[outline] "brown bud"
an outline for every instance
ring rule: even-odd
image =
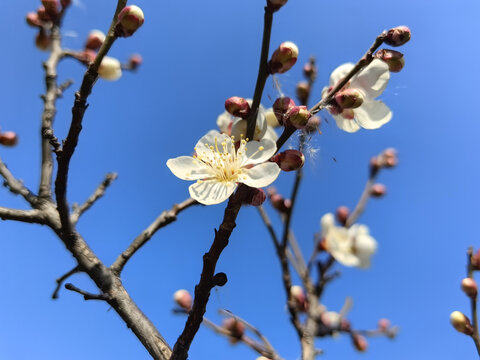
[[[473,278],[467,277],[462,280],[461,285],[462,290],[464,291],[466,295],[472,298],[476,298],[478,291],[478,287],[475,280]]]
[[[356,350],[360,352],[364,352],[366,351],[368,347],[368,343],[365,337],[357,333],[353,333],[352,336],[352,338],[353,344]]]
[[[298,285],[291,286],[290,293],[290,294],[293,301],[294,305],[298,311],[302,312],[306,311],[308,307],[304,291],[302,287]]]
[[[58,0],[42,0],[42,5],[44,6],[45,10],[50,17],[50,18],[54,18],[59,15],[57,14],[59,13],[58,8],[59,5]]]
[[[18,137],[15,132],[9,131],[5,132],[0,134],[0,144],[6,146],[15,146],[18,142]]]
[[[255,206],[259,206],[263,204],[263,203],[266,199],[266,195],[264,190],[262,189],[256,188],[252,188],[250,187],[247,192],[243,200],[244,204]]]
[[[278,122],[283,126],[284,122],[285,115],[291,108],[295,106],[295,103],[291,98],[287,97],[279,97],[281,98],[277,98],[272,107],[274,113],[277,118]]]
[[[234,116],[244,118],[248,117],[248,116],[250,112],[250,106],[246,99],[245,99],[241,97],[234,96],[229,98],[225,101],[225,108],[227,112]]]
[[[187,290],[183,289],[179,289],[174,293],[173,298],[176,303],[182,308],[186,310],[190,310],[192,306],[192,298],[190,294]]]
[[[348,207],[344,206],[341,206],[337,208],[336,213],[336,218],[339,223],[343,225],[345,225],[350,214],[350,211]]]
[[[289,199],[284,199],[282,195],[281,195],[277,193],[270,197],[270,201],[272,206],[273,207],[278,211],[281,213],[287,213],[289,210],[291,206],[291,201],[287,200]]]
[[[471,260],[472,266],[474,270],[480,270],[480,248],[471,258]]]
[[[300,169],[304,164],[305,159],[304,155],[300,151],[293,149],[289,149],[284,151],[273,156],[270,161],[274,162],[284,171],[292,171]]]
[[[73,0],[61,0],[61,4],[63,8],[66,8],[71,5],[72,1]]]
[[[303,72],[304,76],[308,79],[315,79],[317,74],[317,69],[315,65],[311,63],[306,63],[303,68]]]
[[[301,103],[305,105],[307,103],[310,93],[310,85],[306,82],[299,82],[297,85],[296,89],[296,93],[297,97]]]
[[[405,62],[403,54],[397,51],[393,50],[385,49],[383,49],[376,52],[375,57],[385,62],[389,67],[389,71],[392,72],[400,72],[404,66]]]
[[[390,29],[387,34],[387,36],[384,41],[386,44],[397,47],[403,45],[410,40],[411,36],[411,32],[409,28],[406,26],[398,26],[398,27]]]
[[[50,48],[51,40],[50,38],[43,29],[39,29],[41,30],[37,33],[35,40],[35,44],[38,49],[44,51],[48,50]]]
[[[385,185],[378,183],[371,186],[370,195],[373,197],[381,197],[385,195],[387,190]]]
[[[383,332],[387,331],[390,327],[391,325],[390,320],[385,318],[380,318],[378,322],[378,329]]]
[[[307,124],[304,128],[303,130],[307,133],[313,133],[320,130],[319,129],[321,124],[321,119],[319,116],[315,115],[308,120]]]
[[[228,318],[223,321],[222,326],[222,327],[230,332],[230,339],[229,339],[232,343],[236,343],[237,342],[241,339],[245,332],[245,325],[241,322],[232,317],[233,318]]]
[[[286,4],[288,0],[267,0],[267,7],[273,11],[278,11],[280,8]]]
[[[44,22],[52,21],[51,20],[51,18],[47,12],[44,6],[40,6],[37,10],[37,14],[40,20]]]
[[[128,65],[131,70],[135,70],[143,63],[143,59],[141,55],[137,54],[134,54],[130,56],[128,63]]]

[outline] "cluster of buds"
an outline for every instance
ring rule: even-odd
[[[127,37],[131,36],[143,25],[144,21],[144,14],[140,7],[133,5],[129,5],[121,10],[117,17],[117,21],[115,29],[115,35],[119,37]]]
[[[297,106],[291,98],[287,97],[281,97],[277,98],[273,105],[273,111],[277,119],[280,124],[286,127],[293,127],[297,129],[302,129],[306,127],[309,122],[309,120],[312,116],[308,110],[306,106]]]
[[[274,162],[284,171],[294,171],[298,170],[303,167],[305,160],[303,153],[297,150],[289,149],[284,151],[273,156],[269,161]]]
[[[295,285],[290,288],[290,294],[292,301],[293,305],[297,311],[302,312],[306,312],[308,308],[308,304],[304,291],[302,287],[298,285]]]
[[[392,326],[390,320],[385,318],[380,318],[377,325],[378,329],[378,332],[386,335],[387,337],[392,339],[395,338],[398,332],[398,327],[396,326]]]
[[[18,142],[18,137],[16,133],[11,131],[5,131],[7,132],[0,133],[0,144],[2,145],[11,147],[16,145]]]
[[[181,308],[186,311],[190,311],[190,310],[192,306],[192,297],[188,291],[184,289],[179,289],[174,293],[173,298],[174,302]]]
[[[267,0],[267,8],[273,12],[277,11],[282,7],[289,1],[287,0]]]
[[[307,105],[308,100],[310,96],[311,86],[315,80],[317,75],[317,68],[315,64],[315,58],[311,57],[308,63],[304,65],[303,70],[303,74],[307,81],[302,81],[297,84],[296,90],[296,94],[298,99],[302,105]]]
[[[285,199],[281,194],[277,193],[277,192],[276,188],[272,187],[271,187],[267,189],[267,194],[271,204],[273,208],[280,212],[281,214],[285,214],[289,212],[292,205],[290,199]]]
[[[372,157],[370,161],[370,169],[371,175],[375,175],[381,168],[392,168],[397,166],[398,162],[397,151],[392,148],[388,148],[376,157]]]
[[[241,322],[235,318],[231,317],[224,320],[222,324],[222,328],[223,328],[229,332],[229,341],[233,344],[234,344],[241,340],[245,332],[245,325]]]
[[[282,43],[274,52],[268,64],[269,68],[271,74],[279,73],[280,74],[284,73],[293,67],[297,60],[299,51],[297,46],[292,42],[288,41]]]
[[[374,56],[375,57],[385,62],[389,67],[390,72],[400,72],[403,68],[405,64],[405,60],[403,55],[401,52],[389,49],[381,49],[376,52]],[[396,47],[403,45],[410,40],[411,36],[411,32],[409,28],[405,26],[398,26],[398,27],[390,29],[386,34],[384,41],[388,45]]]

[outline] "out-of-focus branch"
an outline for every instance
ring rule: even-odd
[[[471,336],[476,346],[477,352],[480,357],[480,340],[479,329],[478,318],[477,303],[477,299],[478,295],[470,296],[471,308],[471,312],[473,332]],[[471,246],[467,251],[467,277],[473,279],[473,267],[472,263],[473,249]]]
[[[387,36],[387,31],[383,31],[376,39],[370,48],[345,77],[321,100],[316,104],[309,110],[312,115],[320,111],[328,105],[332,100],[336,93],[344,87],[353,76],[359,72],[366,66],[372,62],[374,58],[373,55],[376,50],[382,45],[384,41]]]
[[[74,274],[79,272],[80,270],[79,266],[77,265],[69,271],[60,277],[56,279],[57,286],[56,287],[52,295],[52,299],[58,299],[58,294],[62,285],[64,281]]]
[[[275,231],[273,227],[270,219],[267,213],[263,207],[262,205],[261,205],[257,207],[259,213],[266,227],[270,234],[276,248],[281,245]]]
[[[33,210],[24,210],[12,209],[4,207],[0,207],[0,219],[5,220],[11,220],[29,223],[34,223],[43,225],[46,224],[43,214],[41,211],[35,209]]]
[[[349,216],[345,224],[345,227],[349,227],[356,222],[358,218],[364,211],[367,203],[371,195],[371,190],[375,180],[375,177],[370,177],[367,181],[363,192],[354,210]]]
[[[111,298],[106,294],[93,294],[85,291],[77,287],[70,283],[66,283],[68,284],[65,284],[65,288],[68,290],[79,293],[79,294],[83,295],[85,301],[86,300],[96,300],[107,301]]]
[[[236,226],[235,222],[243,201],[247,187],[243,186],[239,186],[237,192],[230,197],[228,204],[225,210],[224,217],[218,231],[215,229],[215,238],[208,252],[203,257],[203,267],[199,283],[195,286],[195,293],[193,305],[182,333],[177,340],[173,349],[171,360],[187,360],[189,348],[203,320],[211,290],[216,284],[215,279],[215,271],[217,262],[222,252],[228,244],[230,236]]]
[[[23,183],[15,178],[0,158],[0,176],[5,180],[4,184],[12,193],[20,195],[33,207],[35,207],[38,201],[37,196],[24,186]]]
[[[152,224],[139,235],[134,240],[131,244],[115,261],[110,268],[117,274],[120,274],[127,262],[142,246],[146,244],[159,229],[173,222],[177,219],[177,215],[184,210],[194,205],[198,205],[198,202],[192,198],[188,198],[179,204],[174,205],[172,209],[163,211]]]
[[[268,65],[268,56],[273,18],[273,12],[269,7],[265,7],[264,22],[262,45],[259,67],[257,79],[250,114],[247,120],[247,129],[246,138],[253,140],[258,112],[265,84],[270,73]]]
[[[99,199],[104,196],[106,190],[117,177],[117,173],[108,173],[105,178],[92,195],[80,206],[76,208],[71,216],[71,220],[72,224],[76,224],[82,214],[86,211]]]

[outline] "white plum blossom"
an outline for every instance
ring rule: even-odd
[[[238,139],[246,134],[247,128],[247,121],[239,117],[235,117],[226,111],[218,116],[217,121],[217,125],[222,133],[233,136]],[[278,136],[273,127],[269,124],[272,115],[274,117],[273,111],[263,109],[265,108],[260,104],[258,112],[256,126],[254,133],[253,140],[259,140],[266,138],[273,140],[277,140]],[[252,100],[248,98],[248,102],[251,107]]]
[[[106,80],[113,81],[118,80],[122,75],[121,63],[116,58],[105,56],[100,64],[98,71],[98,75],[102,78]]]
[[[221,203],[230,197],[240,183],[256,188],[268,186],[279,176],[280,169],[276,163],[267,162],[276,151],[276,144],[273,140],[264,138],[260,141],[253,141],[247,142],[243,139],[231,137],[213,130],[200,139],[196,145],[194,156],[183,156],[168,160],[167,165],[174,175],[183,180],[198,180],[189,187],[190,196],[202,204],[208,205]],[[238,150],[235,150],[235,141],[239,142]]]
[[[377,247],[377,243],[374,238],[370,236],[368,227],[364,225],[355,224],[348,228],[335,226],[334,215],[328,212],[321,218],[322,236],[327,251],[340,263],[346,266],[353,266],[361,268],[368,268],[370,265],[370,258],[375,252]]]
[[[363,96],[363,103],[360,107],[352,109],[340,109],[340,112],[333,107],[329,109],[339,128],[348,132],[357,132],[361,127],[367,129],[375,129],[379,128],[391,120],[392,116],[391,110],[381,101],[375,100],[385,89],[390,78],[389,66],[384,62],[378,59],[374,59],[371,63],[349,81],[343,89],[349,88],[359,90]],[[354,68],[354,63],[346,63],[336,68],[332,73],[330,77],[330,86],[323,89],[323,97]]]

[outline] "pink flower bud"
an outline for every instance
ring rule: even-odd
[[[176,304],[187,311],[191,309],[192,305],[192,298],[190,294],[187,290],[183,289],[179,289],[174,293],[173,298]]]
[[[360,90],[353,88],[348,88],[336,93],[334,98],[339,107],[343,109],[352,109],[360,107],[364,103],[364,98],[363,94]]]
[[[385,62],[389,67],[390,72],[400,72],[404,66],[405,62],[403,54],[399,52],[394,50],[383,49],[381,50],[380,50],[375,53],[375,57]]]
[[[245,332],[245,325],[241,322],[232,317],[233,318],[228,318],[223,321],[222,326],[222,327],[230,332],[230,342],[235,343],[239,341],[241,339]]]
[[[18,142],[18,137],[15,132],[9,131],[0,134],[0,144],[6,146],[15,146]]]
[[[273,156],[270,161],[274,162],[284,171],[292,171],[300,169],[304,164],[305,159],[304,155],[299,150],[289,149],[284,151]]]
[[[467,316],[466,317],[463,313],[458,311],[455,311],[450,314],[450,321],[453,327],[459,332],[463,333],[467,335],[472,335],[473,333],[473,328],[470,321]]]
[[[142,9],[135,5],[130,5],[122,9],[118,15],[117,19],[116,32],[117,35],[123,37],[128,37],[132,35],[143,25],[144,21],[144,15]]]
[[[307,124],[303,130],[308,133],[313,133],[320,130],[319,129],[321,124],[321,119],[319,116],[315,115],[308,120]]]
[[[291,98],[287,97],[279,97],[281,98],[277,98],[272,107],[274,113],[277,118],[278,122],[283,126],[284,122],[285,115],[291,108],[295,106],[295,103]]]
[[[40,6],[37,10],[37,14],[40,20],[44,22],[52,21],[51,20],[51,18],[47,12],[44,6]]]
[[[306,106],[293,106],[285,115],[285,124],[294,126],[295,128],[300,129],[304,128],[308,122],[308,121],[311,116],[311,115]]]
[[[252,188],[250,187],[243,200],[244,204],[255,206],[259,206],[263,204],[263,203],[266,199],[266,195],[264,190],[262,189],[256,188]]]
[[[49,49],[51,44],[51,40],[50,38],[43,29],[40,29],[40,30],[36,36],[35,40],[35,44],[38,49],[44,51],[48,50]]]
[[[290,288],[290,294],[295,306],[297,310],[301,312],[305,312],[307,309],[307,303],[304,291],[302,287],[297,285],[295,285]]]
[[[297,85],[296,89],[296,93],[297,97],[302,104],[306,104],[309,96],[310,94],[310,87],[308,83],[306,82],[299,82]]]
[[[385,318],[380,318],[378,322],[378,329],[383,332],[387,331],[390,328],[391,324],[389,320]]]
[[[85,48],[86,49],[94,50],[98,50],[101,46],[105,40],[105,35],[102,31],[98,30],[92,30],[89,34],[86,41]]]
[[[348,207],[344,206],[341,206],[337,208],[336,213],[336,218],[339,223],[343,225],[345,225],[350,214],[350,211]]]
[[[308,79],[315,79],[317,74],[317,70],[316,66],[311,63],[306,63],[303,68],[303,72],[304,76]]]
[[[365,337],[357,333],[353,333],[352,336],[352,338],[353,344],[356,350],[360,352],[364,352],[366,351],[368,347],[368,343]]]
[[[478,291],[478,287],[475,280],[469,277],[462,279],[461,286],[462,290],[464,291],[466,295],[472,298],[476,298]]]
[[[248,116],[250,112],[250,106],[246,99],[245,99],[241,97],[234,96],[229,98],[225,101],[225,108],[227,112],[234,116],[244,118],[248,117]]]
[[[384,41],[386,44],[397,47],[403,45],[410,40],[411,36],[411,32],[409,28],[406,26],[398,26],[398,27],[390,29],[387,34],[387,36]]]
[[[392,148],[390,148],[385,150],[382,154],[382,160],[381,165],[387,168],[390,168],[395,167],[398,163],[398,159],[396,150]]]
[[[298,47],[292,42],[287,41],[281,44],[273,54],[269,62],[270,69],[272,74],[277,73],[284,73],[290,69],[296,63],[298,56]]]
[[[29,26],[35,27],[39,27],[42,25],[38,15],[36,12],[29,12],[26,17],[26,21]]]
[[[267,0],[267,7],[273,11],[277,11],[283,6],[287,3],[288,0]]]
[[[58,0],[42,0],[42,5],[44,6],[45,10],[47,13],[51,18],[55,18],[58,14],[58,7],[59,5]]]
[[[385,185],[378,183],[371,186],[370,195],[373,197],[381,197],[385,195],[387,190]]]
[[[142,56],[138,54],[134,54],[130,56],[128,63],[129,68],[132,70],[136,70],[143,62]]]

